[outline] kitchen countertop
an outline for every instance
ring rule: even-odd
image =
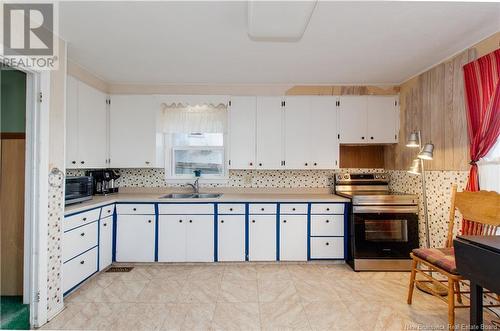
[[[323,193],[303,193],[299,194],[283,193],[223,193],[222,197],[214,198],[199,198],[163,199],[159,197],[167,193],[119,193],[105,196],[94,196],[92,200],[87,201],[70,205],[65,207],[65,214],[70,214],[118,202],[149,202],[154,203],[163,202],[161,203],[198,202],[212,203],[219,202],[285,202],[339,202],[341,203],[350,202],[349,199],[333,194]]]

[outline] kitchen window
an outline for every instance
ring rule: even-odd
[[[217,106],[210,104],[197,105],[193,106],[175,103],[169,106],[163,104],[163,124],[165,137],[166,155],[165,173],[167,182],[184,183],[195,178],[195,171],[201,171],[200,181],[207,183],[227,182],[227,166],[226,135],[227,107],[224,103]]]

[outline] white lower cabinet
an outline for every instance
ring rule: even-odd
[[[218,261],[245,261],[245,215],[218,215]]]
[[[98,222],[94,222],[89,224],[73,229],[64,233],[63,238],[63,263],[70,259],[96,246],[97,246],[98,230]]]
[[[163,262],[214,262],[214,215],[160,215],[158,229],[158,261]]]
[[[99,229],[99,270],[103,270],[112,264],[113,230],[113,217],[111,216],[100,220]]]
[[[311,240],[311,258],[316,259],[340,259],[344,258],[344,237],[312,237]]]
[[[307,261],[307,242],[308,238],[307,233],[307,215],[280,215],[280,260],[285,261]]]
[[[275,261],[277,257],[276,252],[276,215],[249,215],[249,231],[248,235],[249,245],[249,261]]]
[[[118,215],[116,225],[116,262],[154,262],[155,258],[155,215]]]
[[[82,254],[77,256],[70,260],[64,263],[62,269],[62,285],[63,293],[67,292],[82,282],[96,272],[98,268],[97,262],[98,248],[96,247]]]

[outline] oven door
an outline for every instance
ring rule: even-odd
[[[418,210],[416,206],[354,206],[353,211],[353,252],[354,258],[368,258],[372,259],[381,258],[385,259],[390,258],[409,258],[409,254],[413,248],[418,248]]]

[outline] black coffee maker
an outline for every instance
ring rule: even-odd
[[[120,176],[116,171],[107,169],[105,170],[96,170],[86,171],[86,176],[91,176],[93,180],[94,195],[105,195],[113,193],[118,193],[119,189],[117,185],[116,181]]]

